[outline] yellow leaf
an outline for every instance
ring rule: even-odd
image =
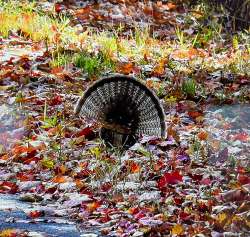
[[[99,147],[94,147],[90,149],[90,151],[94,156],[95,154],[96,158],[100,157],[101,153],[101,151]]]
[[[171,231],[172,235],[179,235],[183,234],[184,230],[183,226],[179,224],[175,224],[177,225],[174,225]]]
[[[219,223],[222,223],[227,217],[227,215],[226,214],[222,212],[223,213],[220,213],[217,215],[217,219]]]
[[[153,72],[154,75],[156,76],[160,76],[164,74],[165,72],[165,66],[167,62],[167,60],[165,59],[161,59],[158,64],[154,67]]]
[[[167,102],[165,103],[175,103],[177,100],[177,98],[173,96],[169,96],[171,97],[167,96],[163,99]]]
[[[54,167],[54,161],[49,159],[43,159],[41,163],[42,163],[42,166],[49,169],[53,169]]]
[[[2,230],[0,233],[0,237],[7,237],[16,236],[16,231],[13,229],[4,229],[6,230]]]

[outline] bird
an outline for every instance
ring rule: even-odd
[[[99,79],[89,86],[80,99],[79,99],[75,108],[75,115],[82,115],[87,118],[95,120],[101,124],[100,132],[100,136],[107,145],[115,147],[124,147],[128,148],[136,143],[139,137],[143,135],[154,136],[161,138],[165,137],[166,128],[165,125],[165,114],[162,106],[158,98],[153,91],[137,79],[134,77],[120,74],[116,74]]]

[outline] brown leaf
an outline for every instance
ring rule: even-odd
[[[221,200],[225,202],[230,202],[239,201],[250,200],[249,191],[250,193],[250,184],[245,184],[247,185],[244,185],[240,188],[235,190],[231,190],[225,193],[219,195],[218,198],[220,200]]]
[[[125,63],[118,63],[117,67],[117,71],[124,74],[129,74],[133,72],[134,67],[133,63],[129,62]]]

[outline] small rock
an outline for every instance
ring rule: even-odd
[[[44,235],[40,233],[36,232],[30,232],[26,235],[29,237],[44,237]]]
[[[61,191],[65,191],[69,192],[74,190],[76,186],[77,185],[73,182],[64,182],[66,183],[61,183],[59,186],[59,190]]]
[[[139,222],[140,223],[143,225],[148,226],[154,226],[161,225],[163,222],[160,220],[156,220],[148,217],[144,217],[140,219]]]
[[[161,196],[159,191],[153,191],[151,192],[146,192],[139,196],[139,201],[153,201],[158,200],[162,197]]]
[[[90,233],[86,234],[81,234],[80,237],[98,237],[98,235],[93,233]]]
[[[121,182],[115,187],[119,190],[135,190],[139,189],[140,185],[140,183],[130,182],[124,182],[126,183]]]
[[[35,187],[39,185],[40,183],[41,185],[41,181],[24,181],[26,182],[21,182],[17,185],[19,185],[19,190],[22,191],[29,191],[30,189]]]
[[[0,177],[0,181],[5,181],[9,180],[16,175],[13,173],[4,173],[6,174],[1,174]]]
[[[144,235],[144,233],[140,231],[136,231],[132,236],[133,237],[139,237]]]
[[[35,194],[31,194],[27,193],[28,194],[22,194],[19,199],[20,200],[26,202],[39,202],[43,200],[44,199],[40,196]]]

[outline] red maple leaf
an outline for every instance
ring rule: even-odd
[[[242,142],[247,142],[249,137],[247,133],[243,132],[238,134],[237,134],[233,136],[233,140],[240,140]]]
[[[171,173],[165,173],[158,181],[158,187],[161,188],[165,187],[168,184],[176,184],[182,181],[182,175],[180,175],[179,171],[174,171]]]
[[[32,211],[27,215],[31,218],[37,218],[43,216],[44,216],[44,212],[43,211],[35,210],[33,211]]]
[[[60,95],[58,95],[54,96],[49,102],[49,105],[53,106],[56,105],[60,105],[62,103],[62,99]]]
[[[17,192],[18,191],[18,187],[15,183],[7,181],[2,181],[4,182],[0,182],[0,193],[6,193],[4,194],[8,193],[13,194]]]
[[[86,136],[85,137],[86,139],[90,139],[91,140],[94,136],[93,127],[88,127],[90,126],[86,127],[80,131],[75,134],[74,137]]]
[[[250,184],[250,176],[249,175],[239,174],[238,173],[237,179],[239,183],[243,185],[246,184]]]

